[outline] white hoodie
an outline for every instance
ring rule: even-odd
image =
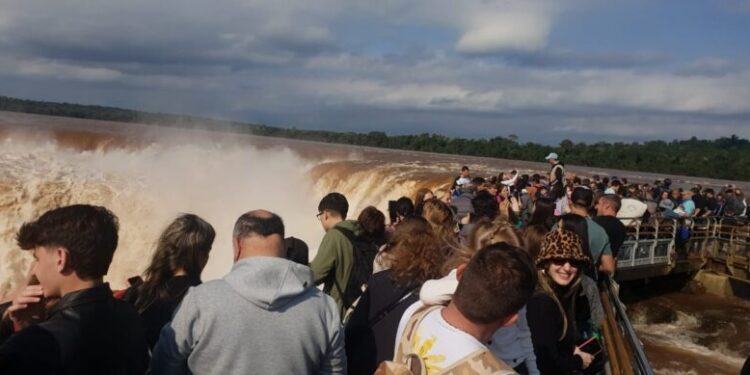
[[[519,310],[519,318],[514,325],[504,327],[495,332],[492,338],[492,342],[488,346],[494,355],[501,359],[510,366],[514,368],[525,362],[529,375],[539,375],[530,332],[526,318],[526,307]],[[420,293],[420,300],[426,305],[445,304],[450,301],[458,285],[457,272],[454,268],[446,277],[435,280],[429,280],[423,284]]]

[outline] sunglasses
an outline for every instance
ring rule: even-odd
[[[557,266],[563,266],[567,263],[569,263],[572,267],[577,268],[581,268],[584,264],[584,262],[569,259],[555,258],[556,259],[551,259],[551,263]]]

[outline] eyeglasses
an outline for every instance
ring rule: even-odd
[[[584,263],[580,261],[570,259],[554,258],[556,259],[551,259],[551,263],[557,266],[563,266],[567,263],[569,263],[572,267],[576,268],[580,268],[582,267]]]
[[[320,220],[321,216],[322,214],[323,216],[324,211],[322,211],[320,212],[315,215],[318,220]]]

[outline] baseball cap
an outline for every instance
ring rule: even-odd
[[[556,160],[560,158],[559,157],[557,153],[551,152],[545,158],[545,160],[554,159]]]

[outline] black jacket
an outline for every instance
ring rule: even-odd
[[[527,304],[527,320],[531,334],[539,371],[543,375],[560,375],[569,374],[582,369],[582,359],[578,356],[573,355],[575,343],[574,329],[571,324],[573,320],[568,313],[568,328],[563,339],[559,340],[564,326],[563,317],[557,304],[550,296],[542,292],[536,292]]]
[[[166,282],[169,298],[165,300],[156,301],[149,306],[140,313],[149,347],[152,350],[160,336],[161,329],[167,323],[171,321],[175,310],[180,303],[190,287],[200,285],[202,281],[188,276],[175,276]],[[139,284],[128,289],[123,297],[124,301],[134,305],[138,297],[138,287]]]
[[[143,329],[139,316],[129,304],[115,299],[108,284],[104,284],[67,294],[49,311],[49,318],[44,322],[24,329],[12,335],[0,348],[0,374],[144,374],[148,365],[148,352]]]
[[[415,287],[401,288],[392,281],[390,269],[372,275],[368,282],[368,288],[363,294],[359,302],[345,328],[346,347],[348,370],[348,374],[372,374],[380,362],[393,359],[394,353],[397,329],[404,312],[409,306],[418,300],[418,294]]]

